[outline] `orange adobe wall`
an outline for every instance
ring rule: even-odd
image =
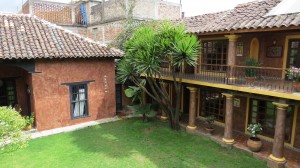
[[[36,60],[36,72],[40,72],[32,75],[32,93],[31,97],[32,103],[32,110],[36,116],[36,127],[38,131],[56,128],[80,123],[115,116],[116,112],[115,91],[115,63],[113,59],[71,59],[49,60]],[[71,120],[70,99],[69,86],[63,83],[70,83],[87,81],[95,81],[88,83],[88,111],[89,117]]]

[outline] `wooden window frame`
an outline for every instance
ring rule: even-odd
[[[249,124],[252,123],[253,114],[253,110],[254,106],[253,105],[253,101],[257,101],[257,110],[260,114],[257,113],[256,119],[256,123],[258,123],[262,124],[263,130],[263,131],[263,132],[259,134],[267,137],[274,138],[275,128],[276,122],[276,108],[273,104],[273,108],[267,107],[268,102],[269,104],[271,103],[272,105],[272,102],[263,100],[255,99],[250,99],[249,116],[248,122]],[[263,123],[258,121],[258,117],[260,116],[264,116],[264,118],[267,114],[267,110],[273,111],[273,117],[272,128],[270,127],[266,128],[266,127]],[[293,121],[294,111],[295,106],[290,106],[288,110],[289,110],[291,114],[290,115],[292,116],[290,126],[289,125],[290,131],[290,135],[285,135],[285,142],[291,142],[292,134]],[[265,132],[264,133],[264,129],[265,130],[273,131],[274,132],[273,134],[269,134]],[[264,119],[259,119],[260,121]],[[285,128],[287,126],[286,124]],[[287,112],[288,114],[288,111]]]
[[[228,41],[226,40],[206,40],[202,42],[202,58],[201,63],[204,64],[211,65],[215,65],[215,68],[213,66],[209,68],[208,67],[204,70],[215,71],[219,71],[221,72],[225,70],[219,69],[221,67],[217,65],[227,65],[228,57]],[[220,42],[221,44],[221,45],[219,44]],[[210,56],[210,57],[207,56],[211,55]],[[216,67],[218,69],[215,69]]]
[[[11,105],[13,107],[17,104],[18,104],[17,94],[16,83],[16,78],[1,78],[0,80],[4,81],[3,82],[3,86],[5,87],[6,101],[8,102],[6,102],[7,104],[5,105],[9,106]],[[7,91],[8,84],[6,83],[11,82],[12,82],[12,84],[14,95],[9,95],[8,94],[8,89]],[[13,104],[10,104],[9,100],[9,97],[12,96],[13,96],[14,101]]]
[[[200,95],[200,101],[201,105],[200,106],[199,116],[203,117],[207,117],[211,115],[214,115],[217,121],[224,123],[225,121],[225,107],[226,105],[224,97],[223,98],[222,93],[213,91],[211,90],[201,90]],[[214,95],[218,96],[217,101],[211,102],[213,103],[207,101],[207,98],[211,97]],[[214,111],[209,111],[212,109]],[[207,103],[208,103],[208,107],[207,107]],[[206,109],[207,108],[208,108],[208,110]]]
[[[288,46],[287,51],[288,49],[287,53],[288,52],[286,64],[286,67],[289,68],[291,67],[290,58],[291,60],[291,54],[292,50],[296,50],[298,53],[298,57],[300,54],[300,39],[292,39],[288,40]],[[297,41],[299,42],[298,47],[299,48],[292,48],[292,42],[295,42],[293,41]],[[294,66],[298,68],[300,67],[300,60],[298,60],[299,64],[298,66],[293,64],[292,66]],[[297,58],[297,56],[294,56],[294,58]],[[300,59],[299,57],[298,59]]]
[[[89,106],[88,101],[89,103],[88,92],[88,84],[91,82],[95,82],[95,80],[91,80],[87,81],[80,82],[66,83],[62,83],[62,85],[66,85],[69,86],[69,93],[70,101],[69,99],[70,105],[70,110],[71,120],[82,118],[90,117],[89,116]],[[76,86],[80,86],[78,85],[84,85],[85,87],[85,93],[86,109],[86,114],[78,117],[74,117],[73,113],[72,100],[72,87]]]

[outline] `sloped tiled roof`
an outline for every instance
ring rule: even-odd
[[[300,13],[296,13],[271,16],[265,16],[269,11],[281,2],[281,0],[260,0],[246,3],[238,5],[234,9],[226,11],[215,13],[207,14],[191,17],[187,17],[183,19],[183,21],[187,28],[187,32],[192,33],[204,33],[215,32],[230,31],[244,29],[257,29],[261,28],[265,29],[270,28],[278,28],[294,26],[300,26]]]
[[[40,19],[35,16],[14,14],[0,14],[0,59],[26,59],[49,58],[80,58],[103,57],[120,57],[122,53],[118,49],[108,48],[89,39],[84,38],[79,35],[66,30],[60,27]]]

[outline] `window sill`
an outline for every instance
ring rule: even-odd
[[[90,115],[86,115],[86,116],[75,117],[71,117],[71,120],[75,120],[80,119],[92,117]]]

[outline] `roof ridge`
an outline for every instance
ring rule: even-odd
[[[33,15],[31,14],[24,14],[16,13],[8,12],[0,11],[0,15],[9,16],[21,16],[30,17]]]

